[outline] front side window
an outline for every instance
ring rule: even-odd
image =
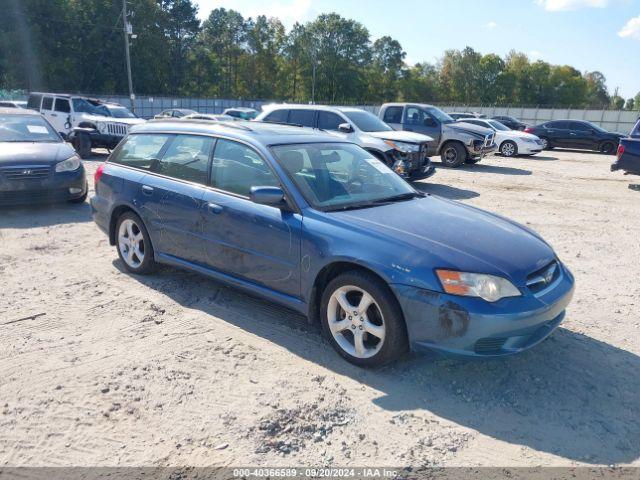
[[[425,113],[422,109],[415,107],[409,107],[407,110],[407,124],[414,125],[423,125],[425,118]]]
[[[177,135],[171,142],[166,151],[160,160],[152,164],[151,170],[160,174],[178,179],[202,184],[206,184],[207,180],[209,159],[214,143],[214,139],[206,136],[186,135]]]
[[[426,107],[426,112],[440,123],[451,123],[455,121],[452,117],[440,109],[436,107]]]
[[[60,98],[55,99],[55,108],[54,106],[55,111],[64,113],[68,113],[71,111],[70,106],[69,100]]]
[[[321,143],[317,144],[282,145],[271,148],[277,159],[305,198],[313,207],[322,210],[329,210],[345,208],[355,208],[405,195],[416,196],[416,191],[384,164],[356,145],[344,143]]]
[[[32,116],[28,115],[0,115],[0,142],[43,142],[47,143],[54,142],[60,142],[61,139],[51,126],[41,115],[37,114]]]
[[[42,95],[34,94],[33,94],[29,96],[29,97],[27,105],[27,108],[35,110],[40,110]]]
[[[151,170],[156,168],[162,153],[172,136],[165,134],[138,134],[129,136],[125,142],[119,149],[114,152],[109,161],[114,163],[146,170]]]
[[[211,170],[211,180],[212,186],[224,191],[243,196],[248,197],[252,187],[265,186],[279,186],[280,182],[261,156],[253,149],[243,144],[231,140],[219,139],[216,145]]]
[[[318,114],[318,128],[324,130],[331,130],[335,131],[339,130],[339,125],[346,123],[344,119],[338,115],[332,112],[320,111]]]
[[[315,127],[315,111],[311,110],[291,110],[289,116],[288,122],[292,124],[301,125],[307,127]]]

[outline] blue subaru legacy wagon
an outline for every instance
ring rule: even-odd
[[[419,192],[360,147],[312,129],[254,122],[215,123],[192,120],[161,121],[136,126],[95,174],[96,194],[91,200],[95,222],[108,235],[127,271],[146,275],[159,263],[186,268],[292,308],[318,321],[331,344],[346,360],[361,366],[374,366],[394,360],[410,349],[433,351],[447,356],[496,357],[518,353],[544,340],[562,321],[574,290],[574,278],[552,249],[537,233],[509,220],[475,208]]]

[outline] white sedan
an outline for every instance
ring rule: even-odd
[[[543,150],[543,145],[541,139],[534,135],[520,131],[512,130],[496,120],[488,119],[464,119],[459,122],[468,123],[491,129],[495,131],[495,142],[498,146],[498,152],[507,157],[512,157],[518,155],[533,155],[539,153]]]

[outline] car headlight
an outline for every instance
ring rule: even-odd
[[[482,298],[489,302],[494,302],[506,297],[513,297],[521,295],[520,291],[507,279],[497,276],[485,274],[471,273],[448,270],[436,270],[437,275],[445,292],[449,294]]]
[[[73,171],[77,170],[80,166],[81,162],[79,157],[75,155],[63,161],[56,164],[55,171],[59,173],[60,172],[66,172]]]
[[[107,124],[103,122],[97,122],[96,125],[96,127],[99,132],[99,133],[103,134],[107,133],[107,128],[108,130]]]
[[[387,145],[394,149],[404,153],[414,153],[420,151],[420,145],[418,144],[409,143],[389,140],[383,140]]]
[[[537,141],[535,139],[531,138],[523,138],[522,140],[527,143],[537,143]]]

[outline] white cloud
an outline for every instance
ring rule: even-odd
[[[542,52],[535,50],[533,50],[529,52],[528,55],[532,60],[537,60],[541,59],[543,55]]]
[[[485,26],[486,28],[493,29],[497,27],[499,25],[495,22],[493,21],[489,21]]]
[[[199,7],[199,17],[202,21],[207,18],[212,10],[216,8],[223,8],[235,10],[239,12],[245,17],[251,17],[255,19],[258,15],[264,15],[268,17],[276,17],[280,19],[286,27],[290,28],[296,21],[302,23],[313,19],[316,13],[312,6],[312,0],[255,0],[251,1],[245,0],[193,0]]]
[[[625,25],[618,33],[619,36],[625,38],[631,38],[635,39],[640,40],[640,15],[630,19]]]
[[[575,10],[583,8],[605,8],[610,2],[610,0],[535,0],[535,3],[541,6],[548,11],[566,11]]]

